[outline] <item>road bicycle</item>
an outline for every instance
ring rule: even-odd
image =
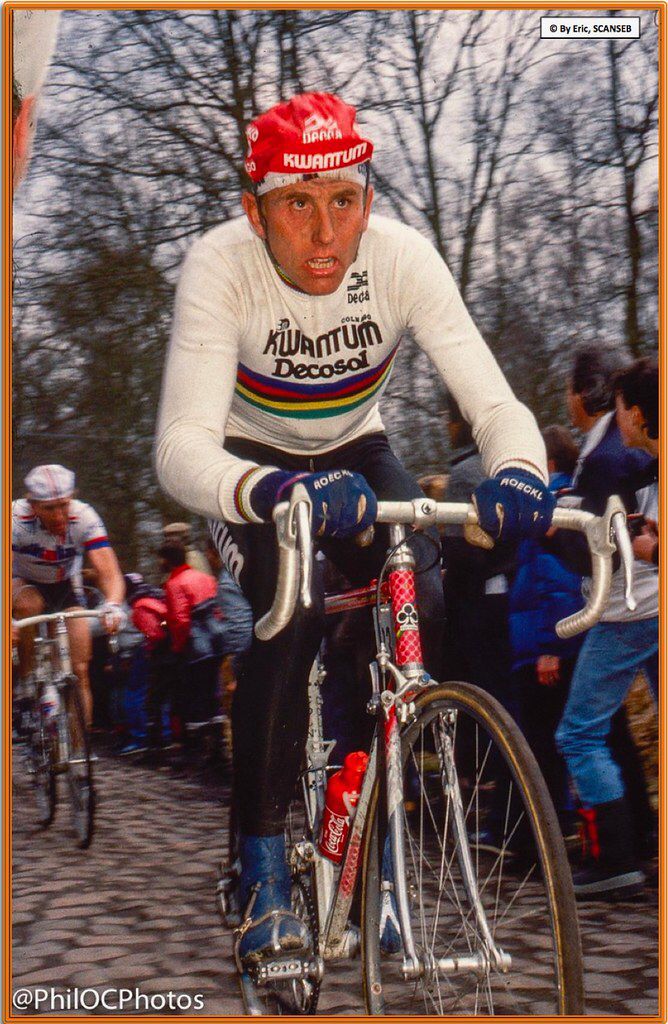
[[[323,738],[321,711],[322,665],[315,664],[308,683],[309,725],[299,796],[292,804],[286,824],[294,910],[302,920],[308,941],[303,952],[287,955],[276,945],[276,957],[251,966],[236,960],[247,1015],[315,1014],[326,963],[354,956],[360,947],[365,1005],[369,1015],[575,1015],[583,1013],[582,952],[570,870],[557,817],[536,760],[513,719],[492,696],[467,682],[436,683],[424,672],[415,586],[416,567],[406,527],[476,524],[473,506],[420,499],[408,502],[379,502],[376,522],[389,524],[390,548],[381,576],[368,588],[329,599],[333,611],[373,602],[377,655],[371,666],[370,712],[377,720],[365,775],[340,867],[319,852],[318,842],[333,743]],[[552,526],[584,532],[592,557],[592,586],[585,607],[558,624],[556,633],[567,638],[588,629],[600,618],[609,597],[613,552],[620,551],[626,575],[626,602],[632,607],[632,552],[623,505],[614,497],[601,518],[573,508],[555,510]],[[279,575],[274,605],[254,628],[259,639],[268,640],[288,624],[298,601],[310,607],[312,546],[308,495],[302,488],[274,511],[279,547]],[[239,866],[231,863],[219,879],[218,900],[229,924],[241,919],[233,899]],[[396,921],[400,939],[392,953],[382,938],[388,914]],[[361,882],[360,929],[349,920],[358,878]]]
[[[92,756],[77,679],[72,669],[67,621],[76,618],[103,618],[107,613],[102,609],[77,609],[33,616],[13,621],[12,625],[19,629],[37,627],[34,642],[34,671],[28,679],[21,681],[21,696],[27,703],[23,728],[27,735],[28,769],[32,778],[38,824],[43,827],[49,826],[54,819],[57,802],[57,778],[64,775],[72,813],[72,822],[78,847],[86,848],[90,845],[94,833],[95,795]]]

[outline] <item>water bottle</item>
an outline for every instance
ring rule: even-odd
[[[45,722],[53,721],[59,710],[59,695],[55,684],[48,682],[44,688],[41,698],[41,706]]]
[[[320,852],[335,863],[341,863],[347,837],[355,807],[359,799],[362,781],[368,762],[368,755],[361,751],[348,754],[344,760],[343,767],[330,777],[327,787],[319,848]]]

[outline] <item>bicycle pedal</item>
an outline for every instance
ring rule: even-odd
[[[272,984],[278,981],[299,980],[307,980],[318,981],[322,979],[324,968],[323,958],[317,956],[306,958],[288,956],[275,959],[262,961],[247,968],[247,973],[258,987]]]

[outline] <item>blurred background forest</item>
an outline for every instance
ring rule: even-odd
[[[359,120],[376,144],[373,172],[377,211],[402,219],[427,234],[447,261],[476,321],[520,398],[532,408],[541,425],[565,421],[564,379],[577,345],[610,347],[631,358],[657,349],[658,320],[658,32],[654,11],[617,11],[641,17],[640,40],[540,40],[540,11],[322,10],[67,10],[62,17],[58,47],[48,80],[30,177],[17,196],[15,215],[13,364],[13,458],[15,496],[27,469],[38,462],[62,462],[76,470],[80,494],[102,513],[125,570],[149,567],[162,522],[191,517],[160,492],[152,465],[152,440],[176,277],[186,249],[201,232],[240,213],[244,127],[254,115],[296,91],[334,91],[359,108]],[[447,468],[445,393],[423,354],[407,340],[381,407],[390,437],[406,464],[418,474]]]

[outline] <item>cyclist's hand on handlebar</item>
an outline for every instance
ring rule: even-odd
[[[556,502],[552,493],[539,477],[524,469],[510,467],[497,473],[495,477],[486,480],[475,490],[472,500],[479,518],[479,527],[466,526],[465,533],[468,542],[490,549],[497,541],[517,541],[525,538],[542,536],[549,527]]]
[[[312,531],[315,536],[334,536],[342,538],[360,533],[375,521],[377,509],[376,497],[363,476],[348,470],[330,470],[319,473],[303,474],[277,470],[261,479],[253,489],[250,496],[251,506],[258,516],[268,521],[275,505],[284,500],[288,500],[293,486],[298,483],[305,487],[312,502]]]
[[[111,602],[107,602],[98,609],[103,613],[102,621],[105,629],[108,634],[113,635],[123,629],[127,621],[127,617],[123,609],[119,604]]]

